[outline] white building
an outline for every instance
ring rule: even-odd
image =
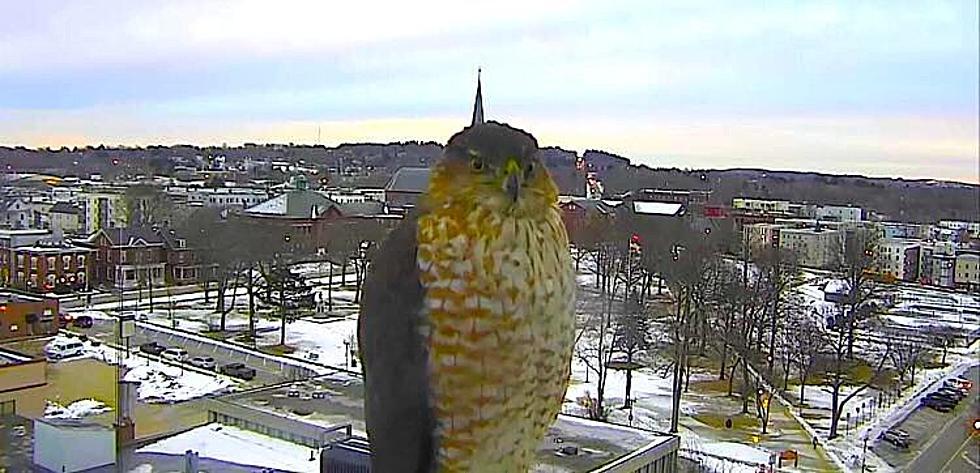
[[[860,221],[864,220],[864,210],[858,207],[844,206],[826,206],[820,205],[815,210],[815,217],[819,220],[830,220],[842,222],[849,221]]]
[[[920,241],[919,264],[919,270],[920,280],[924,283],[944,287],[954,287],[955,257],[955,246],[952,242],[936,241]]]
[[[734,209],[754,212],[767,213],[790,213],[790,201],[774,200],[769,200],[745,198],[734,198],[732,201],[732,208]]]
[[[954,281],[957,287],[973,290],[980,288],[980,252],[967,250],[963,251],[958,251],[956,255]]]
[[[920,246],[918,242],[899,239],[881,239],[878,245],[878,260],[879,268],[882,273],[903,281],[916,281],[919,277]]]
[[[810,267],[826,269],[836,268],[841,263],[845,235],[845,231],[820,228],[784,228],[779,230],[779,248],[793,252],[796,256],[800,265]]]

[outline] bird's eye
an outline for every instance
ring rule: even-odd
[[[472,158],[470,161],[471,168],[476,171],[480,171],[483,169],[484,165],[483,160],[479,158]]]
[[[535,166],[534,162],[531,162],[526,165],[525,172],[525,177],[529,177],[534,171],[535,170]]]

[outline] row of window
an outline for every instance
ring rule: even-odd
[[[62,255],[61,258],[62,267],[66,268],[71,266],[73,255]],[[86,255],[76,255],[75,257],[76,266],[80,268],[84,267],[86,260]],[[32,255],[30,258],[30,265],[31,269],[37,269],[41,257]],[[57,257],[55,256],[48,256],[46,259],[47,267],[52,268],[56,267]],[[19,267],[23,267],[25,259],[25,255],[19,253],[16,257],[16,265]]]

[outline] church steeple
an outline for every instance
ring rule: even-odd
[[[484,114],[481,85],[481,77],[482,69],[478,69],[478,78],[477,87],[473,112],[471,126],[484,123]]]

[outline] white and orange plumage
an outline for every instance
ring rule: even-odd
[[[535,450],[560,409],[568,381],[574,337],[574,279],[566,234],[557,204],[557,188],[538,156],[538,144],[530,134],[502,124],[491,122],[470,126],[451,138],[430,179],[429,190],[418,210],[395,229],[380,249],[366,283],[359,328],[360,350],[365,372],[366,416],[375,472],[412,472],[527,471],[533,466]]]

